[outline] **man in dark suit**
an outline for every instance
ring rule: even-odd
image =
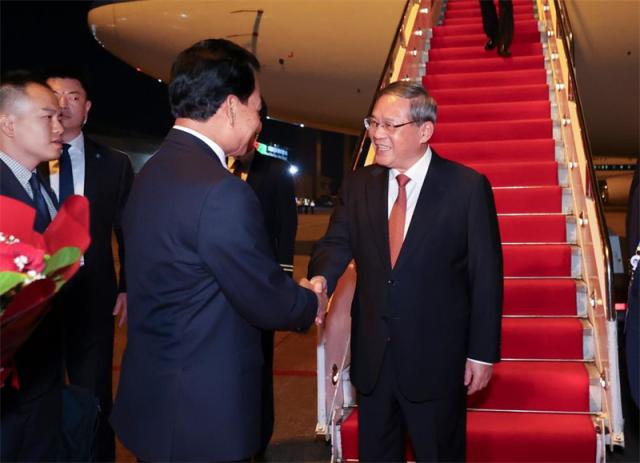
[[[60,314],[54,309],[46,316],[17,354],[15,360],[20,386],[18,390],[8,383],[1,390],[1,438],[0,453],[2,461],[55,461],[58,447],[61,415],[61,393],[63,381]],[[39,232],[43,232],[56,214],[57,202],[54,195],[42,180],[36,170],[38,164],[59,157],[61,148],[63,128],[59,121],[59,107],[53,92],[44,84],[31,79],[27,75],[3,81],[0,85],[0,194],[11,197],[36,209],[34,229]]]
[[[499,16],[496,10],[494,0],[480,0],[483,29],[488,39],[485,45],[485,50],[491,50],[497,47],[497,53],[501,56],[506,57],[510,57],[511,53],[509,49],[513,39],[514,29],[513,6],[512,0],[499,0]]]
[[[361,461],[404,461],[404,435],[408,432],[418,461],[463,461],[465,453],[465,392],[471,394],[487,385],[491,375],[493,363],[499,361],[499,340],[502,298],[502,265],[500,240],[492,191],[486,178],[471,169],[439,157],[428,145],[436,118],[436,103],[421,86],[398,81],[383,90],[365,123],[375,149],[375,164],[356,171],[345,180],[326,235],[314,247],[309,268],[312,282],[326,285],[330,295],[348,263],[354,258],[357,271],[357,286],[352,308],[351,363],[350,379],[356,388],[359,407],[359,453]]]
[[[90,202],[90,224],[91,244],[84,256],[84,263],[76,275],[61,291],[53,303],[62,310],[64,334],[64,360],[70,383],[88,390],[100,401],[99,423],[92,452],[93,461],[115,461],[115,436],[108,420],[112,406],[112,363],[114,336],[114,312],[126,311],[126,293],[123,277],[118,285],[115,273],[112,246],[112,233],[117,237],[121,266],[124,260],[124,249],[120,225],[122,212],[133,180],[131,164],[127,156],[100,145],[84,135],[82,130],[87,120],[91,105],[85,86],[79,74],[71,72],[57,71],[49,75],[47,82],[58,98],[61,111],[61,122],[65,130],[63,136],[64,145],[60,159],[42,166],[61,204],[71,194],[85,195]]]
[[[282,160],[256,153],[255,142],[250,144],[248,152],[234,157],[230,170],[249,184],[259,199],[271,248],[282,269],[293,278],[293,264],[297,218],[293,177],[289,172],[289,164]],[[274,424],[273,367],[274,331],[265,329],[262,333],[262,344],[264,359],[262,383],[262,416],[260,453],[264,452],[272,436]],[[261,124],[265,122],[267,114],[266,104],[263,100],[260,112]],[[259,127],[256,139],[261,129]]]
[[[138,175],[125,210],[124,227],[129,307],[128,342],[123,359],[120,383],[111,420],[121,441],[143,461],[229,461],[246,459],[258,452],[260,440],[262,356],[261,329],[303,330],[323,317],[327,297],[296,285],[280,268],[270,248],[259,203],[250,187],[227,170],[225,157],[246,152],[259,127],[260,92],[256,74],[260,65],[254,56],[231,41],[210,39],[201,41],[179,54],[172,67],[168,96],[176,122],[159,150]]]

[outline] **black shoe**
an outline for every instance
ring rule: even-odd
[[[496,46],[498,44],[491,39],[489,39],[486,43],[484,47],[484,48],[486,51],[493,50]]]
[[[511,57],[511,53],[508,47],[504,46],[505,45],[500,45],[497,52],[498,54],[499,55],[506,58],[507,57]]]

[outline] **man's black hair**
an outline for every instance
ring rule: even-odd
[[[259,71],[261,65],[253,54],[236,44],[224,39],[207,39],[193,45],[179,54],[172,66],[169,87],[169,100],[173,116],[177,118],[186,118],[203,121],[213,116],[229,95],[234,95],[244,104],[255,90],[255,72]]]
[[[47,79],[52,78],[73,79],[79,81],[87,96],[89,100],[90,90],[89,80],[86,73],[79,67],[71,65],[68,66],[64,65],[56,65],[58,66],[51,67],[45,70],[45,75]]]

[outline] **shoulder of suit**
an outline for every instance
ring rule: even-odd
[[[440,156],[434,152],[434,156],[431,161],[430,170],[434,167],[443,174],[451,175],[452,179],[459,179],[465,182],[476,182],[481,180],[484,176],[474,169],[458,162],[447,159]]]
[[[92,152],[98,154],[102,157],[122,162],[129,159],[127,154],[119,150],[114,149],[100,143],[89,137],[85,135],[84,139],[85,141],[85,152]]]

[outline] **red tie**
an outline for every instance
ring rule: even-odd
[[[389,218],[389,239],[391,263],[391,267],[394,267],[403,244],[407,201],[406,192],[406,185],[411,179],[404,174],[400,174],[395,177],[399,186],[397,198],[392,208]]]

